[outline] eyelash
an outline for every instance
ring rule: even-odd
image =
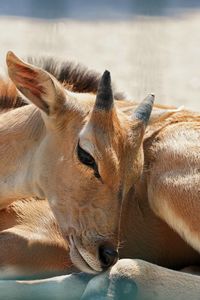
[[[80,147],[79,143],[78,142],[77,150],[77,154],[79,161],[85,165],[86,165],[94,170],[94,174],[96,178],[100,178],[100,175],[98,171],[98,167],[94,159],[90,154]]]

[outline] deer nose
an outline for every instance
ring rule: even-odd
[[[113,246],[108,244],[104,244],[99,247],[99,258],[101,265],[101,266],[104,270],[108,268],[116,263],[118,259],[118,252]]]

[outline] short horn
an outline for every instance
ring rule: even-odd
[[[133,114],[133,119],[137,119],[141,121],[142,121],[146,126],[148,122],[150,117],[154,101],[155,97],[153,94],[149,94],[136,109]]]
[[[114,102],[113,99],[113,95],[111,83],[111,79],[110,72],[106,70],[103,74],[100,81],[97,92],[96,100],[95,105],[95,109],[99,110],[104,110],[109,111],[112,107]]]

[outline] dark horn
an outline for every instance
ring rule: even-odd
[[[100,81],[97,92],[96,100],[95,105],[95,109],[97,109],[109,111],[112,107],[114,102],[113,100],[113,96],[111,82],[110,72],[106,70],[103,74]]]
[[[153,94],[149,94],[139,105],[136,109],[133,114],[133,119],[137,119],[141,121],[142,121],[146,126],[148,122],[150,117],[154,101],[155,97]]]

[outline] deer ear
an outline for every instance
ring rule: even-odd
[[[21,93],[23,94],[34,104],[48,115],[55,114],[58,110],[63,109],[66,99],[64,88],[60,84],[54,77],[44,70],[34,66],[26,63],[19,59],[12,51],[7,53],[6,63],[7,62],[9,76],[16,86]]]

